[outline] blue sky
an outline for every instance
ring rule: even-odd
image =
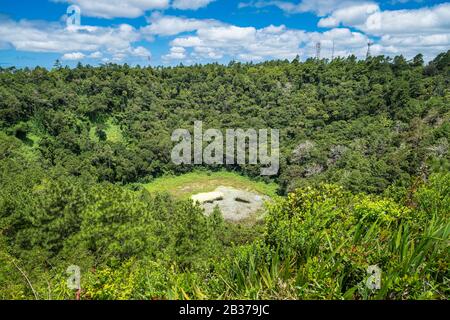
[[[291,59],[298,55],[303,60],[316,54],[315,45],[321,43],[321,56],[327,58],[352,54],[362,58],[366,56],[368,42],[373,42],[371,53],[393,56],[400,54],[410,58],[419,53],[423,53],[428,61],[440,52],[450,49],[450,2],[434,0],[389,0],[385,1],[361,0],[184,0],[0,0],[0,67],[31,67],[38,66],[51,67],[57,59],[70,66],[74,66],[79,62],[95,65],[108,62],[147,65],[169,65],[216,62],[224,63],[233,60],[258,62],[273,59]],[[75,4],[80,10],[81,24],[67,24],[67,8]]]

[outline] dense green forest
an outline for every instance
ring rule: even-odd
[[[0,299],[74,299],[75,293],[67,287],[67,266],[81,266],[81,299],[446,299],[450,296],[449,248],[450,217],[450,54],[449,50],[426,64],[420,54],[410,61],[402,57],[337,58],[333,60],[271,61],[258,64],[232,62],[226,66],[218,64],[169,67],[134,67],[110,64],[97,67],[80,64],[73,70],[56,62],[53,69],[0,69]],[[171,133],[178,128],[192,129],[195,120],[200,120],[209,128],[280,128],[280,170],[278,176],[261,178],[258,165],[200,166],[176,166],[171,161]],[[278,184],[278,194],[268,206],[265,219],[253,225],[225,222],[218,210],[208,217],[189,200],[178,199],[165,192],[150,192],[142,186],[166,175],[179,175],[197,170],[212,171],[225,170],[263,182]],[[373,290],[366,286],[367,268],[376,264],[382,271],[381,289]]]

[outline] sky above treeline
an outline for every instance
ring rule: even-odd
[[[371,54],[393,56],[402,54],[409,59],[421,52],[428,61],[439,53],[450,49],[450,2],[433,0],[386,0],[382,1],[336,0],[167,0],[0,0],[0,67],[28,67],[41,66],[50,68],[58,58],[63,65],[75,66],[78,62],[94,65],[113,63],[147,66],[204,63],[214,62],[227,63],[232,60],[247,62],[258,62],[275,59],[293,59],[298,55],[301,60],[316,56],[319,42],[321,58],[354,55],[361,59],[366,56],[369,42]],[[76,20],[78,8],[80,20]]]

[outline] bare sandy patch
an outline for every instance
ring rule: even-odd
[[[270,199],[270,197],[247,191],[224,186],[220,186],[213,191],[214,192],[195,194],[190,198],[204,209],[206,215],[210,215],[216,206],[218,206],[225,220],[236,222],[243,221],[260,212],[264,209],[264,203]]]

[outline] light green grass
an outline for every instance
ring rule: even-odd
[[[108,122],[108,127],[106,131],[105,131],[107,135],[107,140],[112,142],[116,142],[118,143],[123,141],[123,137],[122,132],[119,126],[114,124],[110,122]]]
[[[27,136],[27,138],[31,140],[33,143],[33,145],[37,145],[41,141],[41,137],[33,133],[28,133]]]
[[[276,197],[277,185],[276,183],[267,183],[260,181],[255,181],[247,177],[235,173],[223,171],[217,172],[207,172],[198,171],[178,176],[168,176],[157,179],[143,186],[151,193],[162,192],[167,192],[178,198],[184,199],[189,197],[194,194],[213,191],[220,186],[226,186],[249,191],[254,192],[271,197]]]
[[[25,158],[31,161],[37,161],[39,157],[38,155],[39,153],[38,149],[40,141],[41,141],[41,137],[33,133],[28,133],[27,136],[27,141],[21,144],[20,152]]]
[[[112,119],[110,119],[104,124],[106,125],[106,129],[104,130],[107,136],[107,141],[113,142],[115,143],[119,143],[123,142],[123,137],[122,132],[119,126],[112,121]],[[97,141],[99,140],[95,133],[96,131],[96,126],[95,126],[90,129],[89,135],[91,140]]]

